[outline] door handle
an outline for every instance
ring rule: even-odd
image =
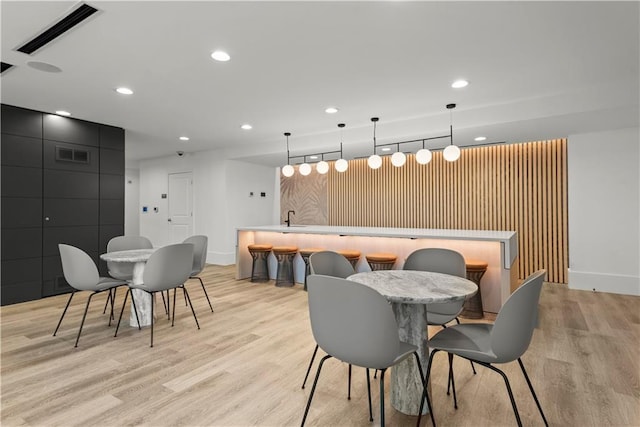
[[[51,219],[49,217],[45,217],[44,219],[45,221],[49,221]]]
[[[169,217],[167,221],[169,222],[172,222],[172,219],[170,218]]]

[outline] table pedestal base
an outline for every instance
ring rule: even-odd
[[[148,293],[139,289],[132,289],[132,298],[135,298],[135,302],[138,315],[140,322],[140,326],[150,326],[153,313],[151,309],[151,300],[152,296]],[[145,262],[137,262],[134,266],[132,281],[133,284],[143,284],[143,275],[145,266]],[[138,324],[135,313],[133,309],[133,305],[131,305],[130,320],[130,326],[138,328]]]
[[[415,356],[411,356],[402,362],[391,368],[391,385],[390,398],[391,404],[396,410],[409,415],[418,415],[423,388],[422,380],[416,363]],[[398,324],[400,340],[418,346],[417,352],[420,357],[423,371],[426,375],[429,353],[427,337],[427,317],[426,304],[410,304],[392,303],[393,310]],[[428,409],[425,403],[423,413],[428,415]]]

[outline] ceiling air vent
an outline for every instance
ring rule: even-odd
[[[9,63],[1,62],[1,69],[0,73],[4,73],[7,70],[13,67],[15,65]]]
[[[57,38],[83,21],[87,18],[99,10],[84,3],[83,2],[80,6],[61,19],[56,23],[38,35],[15,50],[28,54],[31,54],[50,42]]]

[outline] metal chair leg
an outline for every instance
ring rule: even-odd
[[[201,278],[197,276],[195,277],[190,277],[192,278],[196,278],[199,280],[206,298],[210,307],[212,313],[213,312],[214,312],[212,305],[205,287],[203,282]]]
[[[320,374],[322,367],[324,363],[327,359],[333,357],[329,355],[325,355],[321,360],[319,364],[313,385],[305,410],[301,424],[301,427],[303,427],[305,423],[312,400]]]
[[[153,347],[153,343],[154,323],[154,303],[155,297],[154,293],[150,293],[151,297],[151,312],[150,310],[151,316],[150,314],[151,319],[150,338],[150,347]],[[133,301],[133,297],[132,295],[132,299]]]
[[[386,369],[381,369],[380,372],[381,373],[379,381],[380,383],[380,426],[383,427],[385,426],[385,421],[384,400],[385,396],[384,395],[384,376]]]
[[[369,370],[368,368],[366,369],[367,385],[368,394],[369,412],[370,417],[369,420],[371,422],[373,422],[372,405],[371,393],[370,380]]]
[[[348,400],[352,399],[351,398],[351,393],[350,395],[351,389],[351,382],[352,366],[353,365],[349,364],[348,369]]]
[[[105,301],[105,304],[103,310],[103,314],[107,313],[106,312],[106,309],[109,302],[110,301],[112,301],[112,290],[109,290],[109,292]],[[112,304],[113,306],[113,303]]]
[[[76,340],[74,347],[77,347],[82,330],[84,322],[85,322],[86,316],[91,299],[95,294],[100,293],[98,292],[92,292],[90,296],[88,297],[83,316],[81,322]]]
[[[194,309],[192,304],[188,293],[183,285],[182,287],[186,298],[193,314],[197,327],[197,329],[200,329],[199,323]]]
[[[316,344],[313,354],[307,369],[303,383],[301,388],[304,389],[309,374],[317,352],[318,350],[318,345]]]
[[[476,375],[476,372],[473,361],[471,360],[469,360],[472,368],[473,374]],[[459,324],[461,323],[458,317],[455,318],[455,319],[458,325]]]
[[[119,317],[116,328],[115,332],[114,337],[116,337],[119,329],[120,324],[124,310],[126,303],[126,302],[131,291],[130,289],[127,289],[124,300]]]
[[[449,382],[451,385],[453,390],[454,404],[454,408],[458,410],[457,402],[457,398],[456,394],[454,378],[453,371],[453,355],[452,353],[448,353],[449,369]]]
[[[534,390],[524,366],[522,361],[521,358],[518,358],[518,361],[524,375],[533,397],[546,426],[548,427],[548,423],[538,399],[536,394]]]
[[[56,334],[66,313],[72,299],[76,291],[74,289],[71,294],[69,298],[61,316],[53,334],[53,336],[56,336]]]
[[[482,365],[487,367],[492,370],[499,373],[503,377],[509,396],[517,423],[519,427],[522,427],[522,423],[519,414],[509,381],[505,373],[501,370],[489,364],[482,363]]]
[[[419,356],[417,352],[412,353],[414,354],[418,368],[421,380],[423,384],[423,388],[426,389],[427,386],[425,380],[424,373],[422,369],[421,362]],[[427,405],[432,423],[434,427],[435,427],[435,421],[429,396],[427,392],[426,397]],[[422,410],[420,410],[421,414]]]
[[[420,427],[421,418],[424,405],[425,397],[430,409],[430,403],[428,396],[428,383],[431,369],[432,365],[432,361],[435,355],[439,350],[435,349],[431,352],[429,359],[427,367],[427,373],[424,381],[423,388],[423,394],[422,394],[420,406],[418,414],[418,418],[416,426]],[[435,427],[435,422],[432,410],[430,410],[432,422]]]

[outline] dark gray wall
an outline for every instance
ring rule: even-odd
[[[1,146],[2,180],[2,244],[1,303],[6,305],[71,291],[64,279],[57,244],[66,243],[79,247],[91,255],[100,267],[101,274],[105,274],[105,266],[97,257],[106,250],[106,244],[111,237],[124,234],[124,129],[54,115],[2,104],[1,108],[2,136]]]

